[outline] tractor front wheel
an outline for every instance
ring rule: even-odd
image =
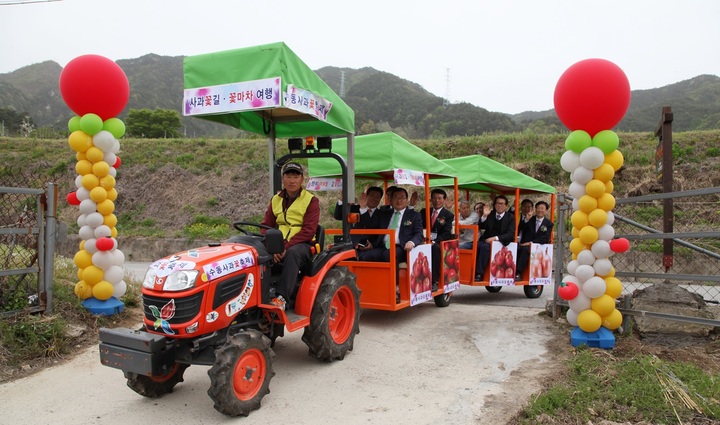
[[[540,297],[540,296],[543,292],[544,286],[542,285],[527,285],[523,287],[526,297],[532,299]]]
[[[157,376],[150,376],[131,374],[128,375],[127,386],[137,393],[145,397],[152,398],[157,398],[164,394],[173,392],[173,388],[180,382],[183,382],[183,377],[184,371],[190,366],[187,364],[174,363],[168,374]]]
[[[228,416],[247,416],[251,411],[256,410],[260,407],[262,398],[269,393],[269,382],[275,374],[272,368],[274,353],[270,347],[270,340],[257,330],[247,330],[234,335],[222,346],[216,350],[214,363],[208,372],[211,382],[208,394],[213,401],[216,410]]]
[[[352,351],[355,334],[359,333],[360,301],[360,292],[356,283],[356,276],[345,267],[336,266],[329,270],[320,286],[312,309],[309,326],[305,328],[302,339],[309,348],[309,355],[325,362],[330,362],[336,359],[342,360],[348,351]]]
[[[503,288],[500,286],[485,286],[485,288],[488,292],[493,293],[501,292],[499,291]]]

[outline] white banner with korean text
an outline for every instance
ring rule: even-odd
[[[184,89],[183,106],[183,116],[218,114],[228,112],[263,109],[280,106],[281,77],[274,77],[265,79],[188,89]]]

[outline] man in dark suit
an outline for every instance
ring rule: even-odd
[[[395,249],[396,265],[407,261],[407,252],[423,242],[422,220],[418,212],[408,208],[408,192],[401,187],[392,193],[391,201],[392,209],[378,210],[379,216],[378,229],[396,229],[396,245]],[[369,239],[367,247],[359,249],[359,260],[370,261],[386,262],[390,260],[391,252],[388,235],[379,235]],[[396,268],[396,285],[398,282],[399,268]]]
[[[432,250],[432,290],[437,291],[442,256],[440,246],[440,242],[452,239],[454,214],[444,207],[447,194],[443,189],[436,188],[431,191],[431,202],[432,206],[430,214]],[[423,228],[427,228],[426,217],[426,212],[424,207],[420,212],[423,222],[422,224]]]
[[[383,195],[383,188],[372,186],[367,188],[363,195],[365,198],[365,207],[355,204],[350,204],[350,213],[360,213],[360,218],[359,222],[353,225],[352,229],[374,229],[378,228],[379,214],[377,214],[379,205]],[[363,235],[352,235],[351,239],[357,249],[359,248],[358,243],[366,245],[367,237]],[[334,216],[337,220],[342,220],[342,204],[338,202],[335,207]]]
[[[476,270],[475,281],[482,281],[485,268],[488,264],[490,253],[490,244],[494,241],[500,241],[504,246],[515,240],[515,219],[513,214],[507,211],[508,205],[508,200],[505,196],[501,195],[495,198],[493,211],[485,211],[483,216],[480,221],[479,228],[485,231],[479,236],[476,261]]]
[[[544,216],[549,208],[549,204],[544,201],[540,201],[535,204],[535,216],[530,219],[524,226],[522,230],[522,237],[519,244],[518,253],[517,270],[516,281],[520,279],[525,268],[528,264],[530,253],[530,247],[531,243],[545,244],[549,243],[554,223]]]

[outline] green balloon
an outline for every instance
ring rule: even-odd
[[[117,139],[121,138],[125,133],[126,128],[122,120],[115,118],[110,118],[103,123],[103,127],[102,129],[109,132]]]
[[[68,122],[68,129],[70,133],[80,130],[80,119],[82,119],[78,116],[73,116]]]
[[[80,129],[84,132],[92,136],[100,132],[103,128],[103,122],[101,118],[97,115],[92,113],[84,114],[80,120]]]
[[[612,152],[618,148],[619,144],[619,138],[616,133],[610,130],[604,130],[599,132],[593,137],[592,141],[592,145],[602,150],[604,154],[608,154]]]
[[[566,138],[565,145],[566,150],[571,150],[579,154],[585,149],[592,145],[592,139],[586,131],[582,130],[575,130]]]

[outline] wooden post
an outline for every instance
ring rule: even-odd
[[[655,134],[658,138],[658,145],[656,151],[656,169],[663,186],[663,192],[668,193],[673,192],[672,130],[673,113],[670,106],[664,106],[662,110],[661,120]],[[663,200],[663,233],[672,233],[674,225],[673,208],[673,198],[668,198]],[[673,239],[663,239],[663,264],[666,274],[673,265]]]

